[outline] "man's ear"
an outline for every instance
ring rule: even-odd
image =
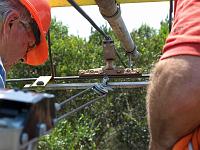
[[[16,20],[18,19],[20,14],[16,11],[15,10],[11,10],[6,16],[4,19],[3,24],[3,32],[6,33],[10,32],[11,29]]]

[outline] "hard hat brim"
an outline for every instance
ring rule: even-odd
[[[48,45],[45,38],[43,37],[42,36],[40,44],[38,45],[34,48],[29,51],[28,52],[25,59],[25,63],[30,64],[28,65],[33,65],[35,66],[40,65],[47,61],[48,57]]]
[[[20,1],[27,9],[30,13],[32,17],[36,22],[40,31],[40,43],[34,48],[33,48],[29,51],[28,52],[24,59],[25,59],[25,63],[29,64],[30,65],[34,65],[34,66],[43,64],[48,58],[48,44],[46,40],[46,33],[43,28],[42,24],[38,16],[38,12],[37,11],[29,0],[20,0]]]

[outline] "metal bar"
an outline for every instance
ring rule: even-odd
[[[64,7],[71,6],[70,3],[66,2],[66,0],[49,0],[51,8],[52,7]],[[117,2],[122,3],[135,3],[150,2],[163,2],[168,0],[116,0]],[[95,1],[93,0],[76,0],[76,2],[77,2],[79,6],[90,5],[96,5]]]
[[[72,96],[66,100],[65,100],[59,104],[61,108],[62,107],[64,107],[62,106],[76,98],[77,97],[85,93],[91,89],[93,87],[90,87],[88,88],[73,96]]]
[[[76,89],[86,89],[95,85],[97,83],[71,83],[67,84],[47,84],[44,88],[44,89],[49,90],[59,90]],[[146,87],[148,85],[148,81],[143,81],[145,82],[109,82],[108,85],[109,87],[114,88],[133,88]],[[27,88],[29,87],[27,86],[26,86]]]
[[[115,0],[95,0],[95,1],[99,8],[100,12],[104,18],[105,19],[107,20],[114,32],[115,33],[122,44],[126,52],[137,58],[139,55],[139,51],[138,53],[137,48],[131,37],[130,33],[129,33],[123,20],[121,16],[121,11],[119,6],[116,2]]]
[[[112,88],[134,88],[145,87],[150,83],[148,81],[145,81],[141,82],[114,82],[108,83],[108,87],[109,86]]]
[[[87,77],[72,76],[66,76],[64,77],[54,77],[54,80],[74,80],[78,79],[79,80],[92,79],[103,78],[99,76],[96,77],[94,75],[93,77],[89,77],[85,78]],[[6,82],[31,82],[36,80],[39,78],[23,78],[19,79],[7,79]],[[140,77],[136,77],[139,78],[149,78],[150,74],[142,74]],[[128,76],[107,76],[111,79],[112,78],[125,78]],[[129,76],[128,78],[130,78]]]
[[[48,83],[52,78],[52,76],[41,76],[32,84],[33,88],[35,86],[46,86]]]
[[[24,82],[22,81],[27,82],[31,82],[36,80],[39,78],[22,78],[20,79],[7,79],[6,82]],[[79,79],[83,79],[78,76],[67,76],[65,77],[54,77],[54,80],[70,80]]]
[[[69,116],[74,113],[79,111],[84,108],[89,106],[98,100],[107,96],[105,95],[101,96],[100,96],[86,103],[75,109],[74,109],[67,113],[63,115],[56,119],[55,118],[55,123],[56,123],[61,120]]]

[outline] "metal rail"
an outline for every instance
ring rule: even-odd
[[[76,89],[86,89],[90,87],[95,85],[97,83],[68,83],[64,84],[48,84],[43,88],[46,90],[59,90]],[[109,81],[108,86],[114,89],[117,88],[124,88],[126,89],[133,88],[146,87],[148,85],[148,81],[145,81],[141,82],[110,82]],[[26,85],[25,89],[26,88],[32,88],[31,85]]]
[[[66,76],[64,77],[54,77],[53,81],[54,79],[55,81],[64,80],[66,81],[71,80],[79,80],[94,79],[98,79],[96,78],[100,79],[103,77],[99,76],[96,76],[95,78],[95,76],[87,78],[86,77],[74,76]],[[38,79],[36,78],[21,78],[19,79],[8,79],[6,80],[7,84],[9,82],[34,82],[34,81]],[[149,78],[150,74],[143,74],[140,76],[136,78]],[[126,76],[108,76],[110,79],[115,78],[126,78]]]

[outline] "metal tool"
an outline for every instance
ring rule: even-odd
[[[28,146],[32,144],[29,143],[32,139],[37,138],[42,135],[49,130],[54,126],[53,121],[55,117],[55,109],[53,101],[51,100],[54,96],[50,94],[43,93],[36,93],[25,91],[9,89],[0,89],[0,150],[19,150],[24,144]]]

